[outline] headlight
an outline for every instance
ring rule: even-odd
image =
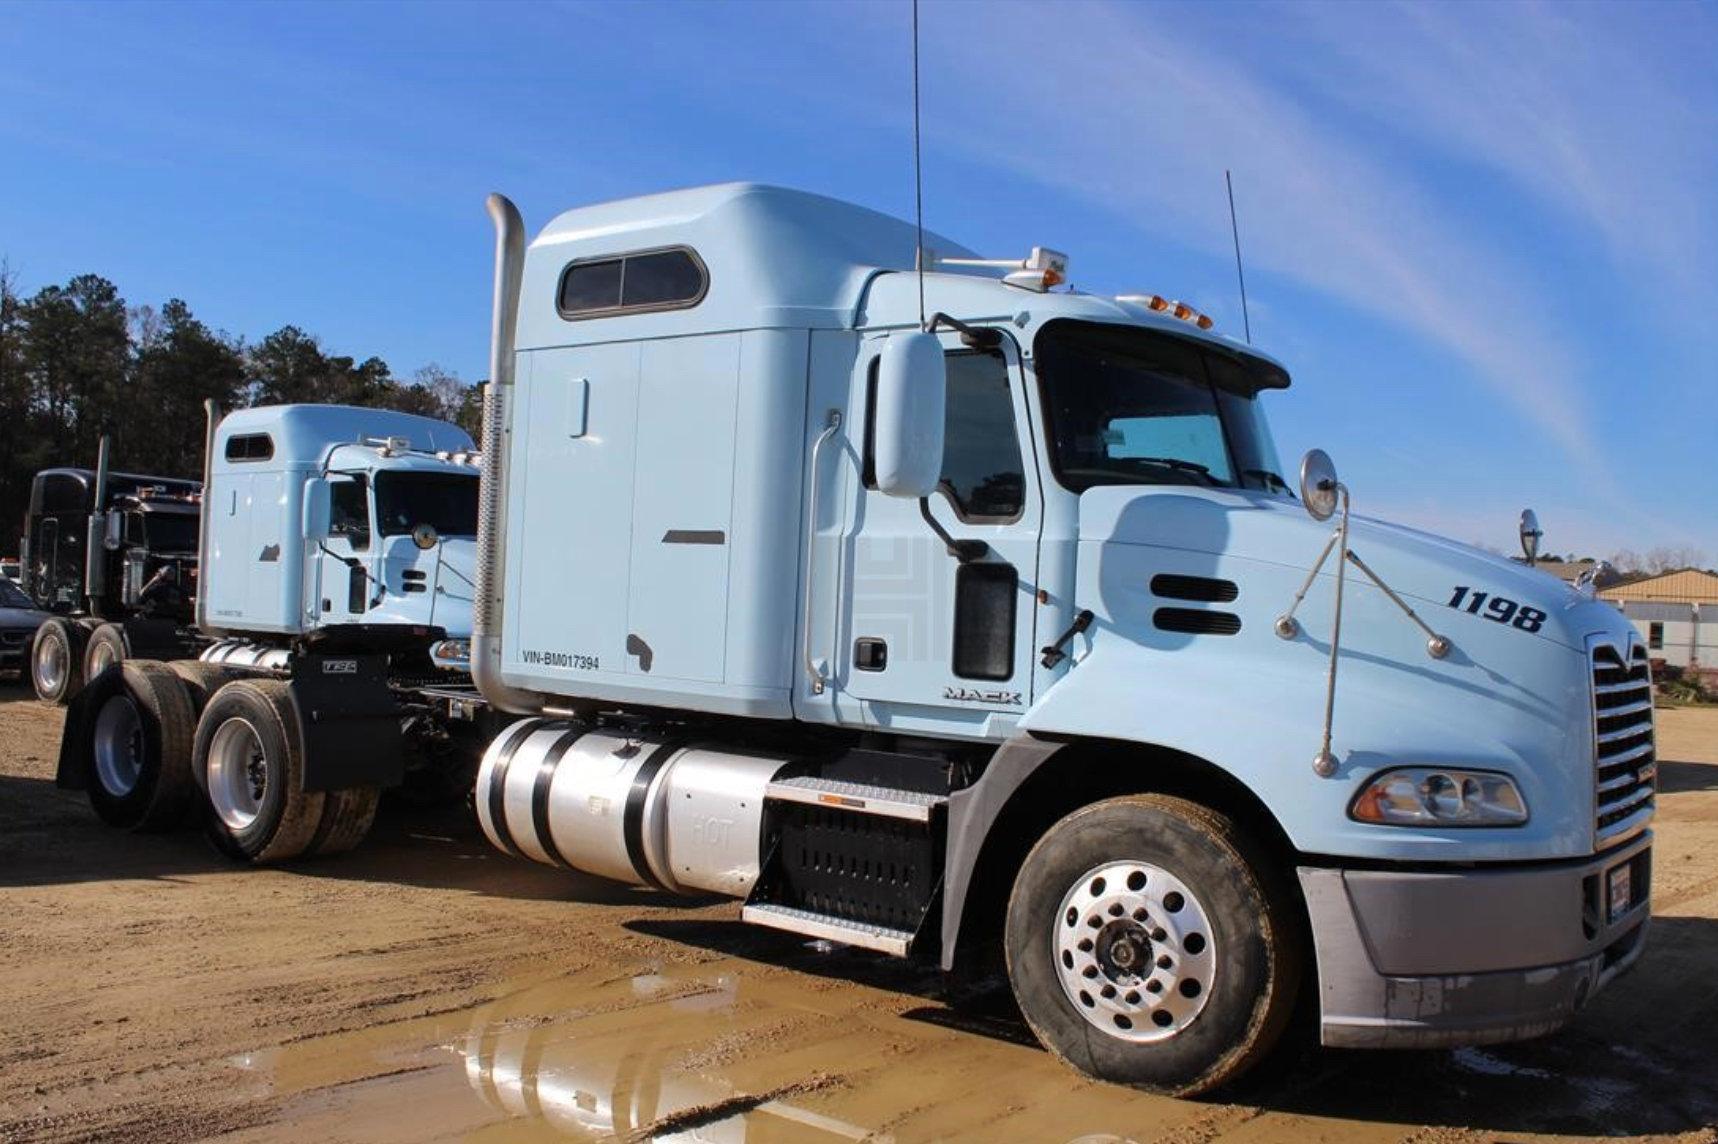
[[[1488,827],[1520,825],[1528,820],[1526,804],[1513,780],[1504,774],[1443,768],[1416,767],[1390,770],[1373,778],[1358,794],[1349,811],[1351,818],[1362,822],[1391,825],[1447,827]]]
[[[431,647],[430,656],[437,666],[450,670],[467,670],[469,666],[470,652],[469,641],[461,639],[451,639],[438,642]]]

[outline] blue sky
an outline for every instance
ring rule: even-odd
[[[1188,299],[1240,334],[1222,171],[1234,170],[1255,340],[1288,363],[1297,383],[1271,410],[1285,460],[1316,444],[1332,451],[1360,510],[1507,548],[1521,506],[1537,507],[1552,551],[1693,546],[1718,561],[1714,443],[1718,428],[1718,5],[1705,4],[983,4],[925,0],[921,13],[927,225],[999,257],[1042,243],[1070,252],[1074,285],[1096,292],[1150,291]],[[401,376],[433,361],[473,379],[485,373],[491,238],[481,199],[496,188],[517,200],[533,229],[567,206],[670,187],[742,178],[806,187],[905,216],[912,210],[909,7],[885,0],[867,4],[0,4],[0,247],[26,291],[90,270],[111,277],[134,304],[181,296],[210,324],[255,340],[288,321],[312,330],[332,352],[383,356]]]

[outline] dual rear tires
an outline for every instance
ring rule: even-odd
[[[1005,946],[1009,979],[1022,1013],[1039,1040],[1059,1058],[1088,1075],[1157,1092],[1186,1096],[1208,1092],[1240,1077],[1270,1052],[1291,1020],[1305,959],[1305,944],[1290,895],[1229,819],[1203,806],[1171,797],[1147,794],[1110,799],[1077,810],[1048,830],[1023,862],[1007,908]]]
[[[270,678],[231,682],[214,693],[199,722],[192,757],[193,772],[203,785],[209,807],[208,832],[218,849],[237,860],[269,864],[307,855],[341,853],[354,847],[371,828],[379,801],[379,792],[371,787],[323,792],[303,790],[304,759],[288,684]]]
[[[84,780],[93,809],[110,826],[139,831],[163,830],[199,821],[219,851],[236,860],[263,864],[353,849],[371,829],[380,795],[374,787],[323,792],[304,790],[304,759],[291,692],[285,680],[251,677],[218,665],[136,661],[95,677],[80,702],[84,717],[68,725],[68,747],[84,759]]]
[[[157,662],[122,663],[118,671],[106,671],[90,682],[83,700],[88,716],[83,731],[86,742],[80,744],[88,761],[86,783],[92,807],[105,823],[142,833],[168,830],[186,824],[195,805],[195,788],[190,778],[189,761],[195,714],[189,699],[171,671]]]
[[[29,672],[34,691],[39,699],[59,707],[68,704],[88,682],[93,682],[106,668],[131,658],[124,628],[118,624],[55,617],[46,621],[39,627],[31,646]]]

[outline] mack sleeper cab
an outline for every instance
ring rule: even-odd
[[[1639,957],[1647,922],[1654,792],[1653,717],[1646,654],[1617,610],[1526,565],[1348,511],[1348,491],[1316,450],[1294,480],[1281,473],[1264,408],[1291,381],[1285,366],[1162,295],[1103,297],[1061,290],[1069,260],[1042,247],[1017,260],[989,260],[909,223],[816,195],[741,183],[576,208],[553,219],[527,247],[519,213],[499,195],[492,369],[485,410],[471,670],[489,705],[518,717],[487,746],[475,796],[483,830],[505,852],[671,892],[740,898],[745,921],[956,969],[999,953],[1025,1018],[1046,1047],[1088,1075],[1172,1093],[1201,1093],[1239,1076],[1269,1051],[1306,993],[1325,1045],[1418,1048],[1506,1041],[1551,1032]]]

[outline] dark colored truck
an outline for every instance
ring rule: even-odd
[[[107,439],[103,440],[96,469],[59,468],[40,471],[33,480],[21,551],[22,587],[39,607],[56,614],[38,628],[29,656],[29,673],[38,698],[63,705],[92,677],[110,664],[131,657],[169,658],[190,653],[195,642],[191,632],[196,581],[201,483],[194,480],[109,472]]]

